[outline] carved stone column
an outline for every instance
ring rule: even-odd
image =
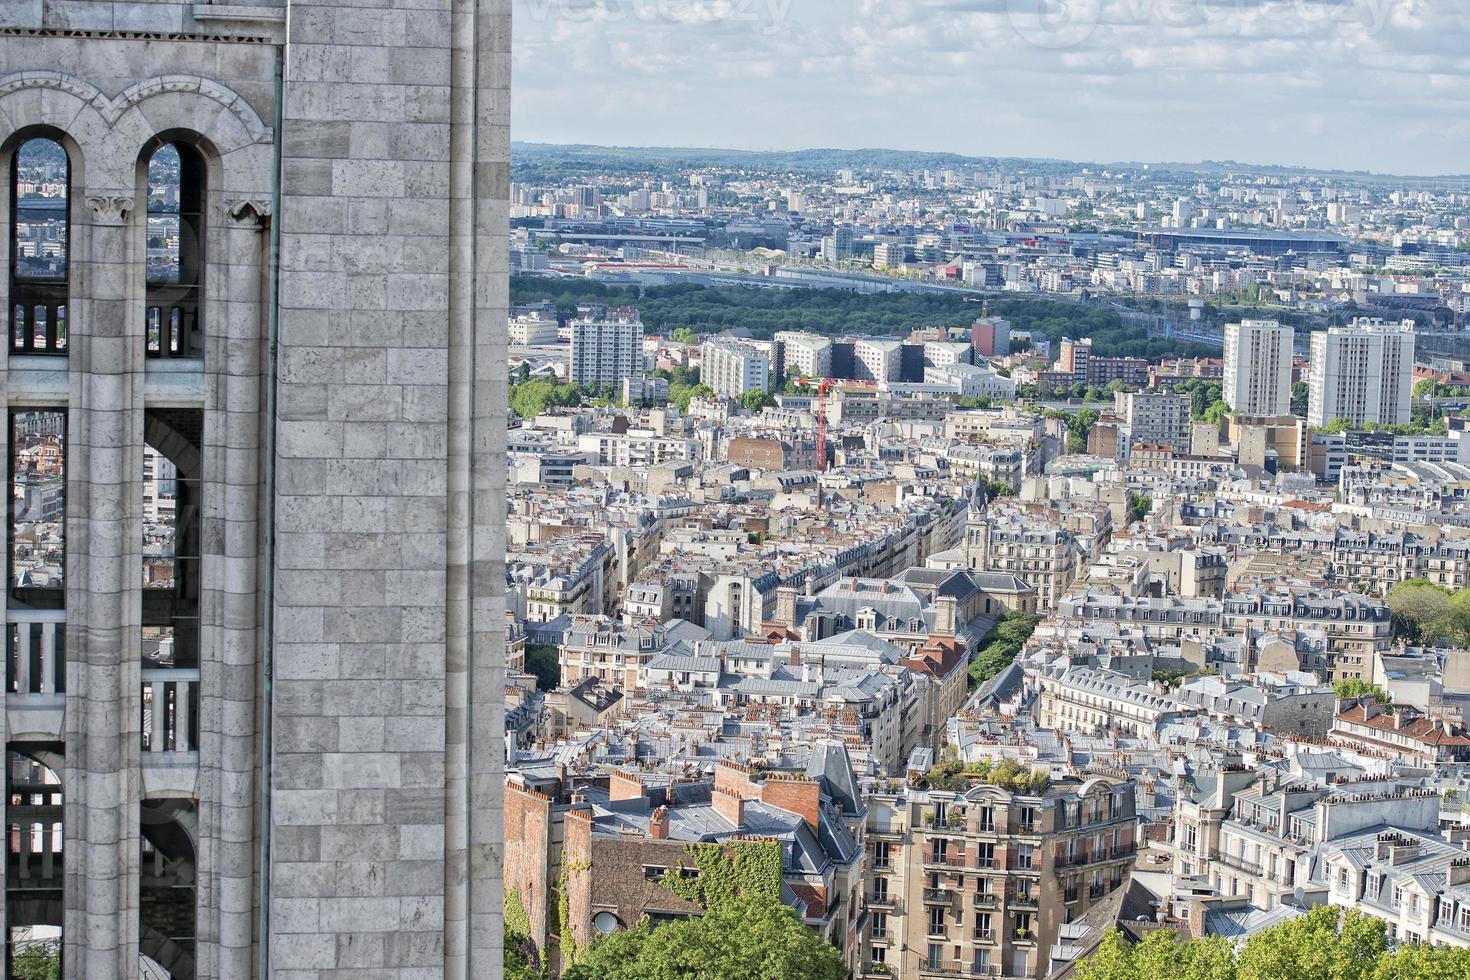
[[[139,827],[141,506],[143,375],[143,336],[138,316],[143,288],[141,263],[127,261],[141,243],[130,192],[107,190],[87,193],[73,217],[76,292],[69,324],[70,409],[68,428],[66,534],[68,650],[67,773],[71,783],[65,787],[67,851],[86,858],[67,861],[65,878],[65,970],[68,978],[137,977]]]

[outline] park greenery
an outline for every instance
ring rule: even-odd
[[[59,980],[61,973],[61,953],[59,944],[47,941],[34,941],[21,946],[17,944],[17,951],[14,955],[12,963],[12,974],[19,980]]]
[[[970,325],[982,310],[962,292],[865,294],[835,289],[758,289],[739,286],[710,286],[688,283],[646,288],[614,286],[590,280],[518,276],[511,279],[511,303],[553,302],[562,318],[573,316],[579,303],[636,306],[650,332],[673,336],[677,330],[682,341],[693,342],[701,335],[740,329],[759,339],[769,339],[777,331],[802,330],[831,335],[905,335],[916,328]],[[1091,337],[1098,356],[1218,356],[1218,352],[1205,345],[1168,338],[1151,338],[1142,327],[1124,325],[1117,311],[1072,302],[1027,298],[1002,298],[989,301],[989,313],[1010,320],[1014,332],[1030,332],[1056,343],[1064,336]]]
[[[1008,609],[980,642],[979,652],[972,658],[969,668],[972,687],[980,685],[994,677],[1012,663],[1040,622],[1040,616]]]
[[[1425,579],[1417,578],[1398,583],[1387,596],[1396,634],[1412,644],[1434,645],[1442,641],[1462,646],[1470,644],[1470,588],[1453,592]]]
[[[511,385],[509,395],[509,406],[516,415],[523,419],[532,419],[555,407],[579,407],[583,400],[583,391],[578,385],[543,379],[530,379]]]
[[[1314,907],[1304,915],[1255,933],[1238,949],[1221,936],[1185,939],[1172,929],[1153,929],[1138,944],[1130,946],[1116,929],[1109,931],[1095,951],[1078,965],[1076,980],[1462,980],[1470,975],[1470,949],[1405,943],[1390,948],[1383,921],[1360,913],[1326,905]]]
[[[538,690],[547,691],[556,689],[560,683],[559,650],[557,646],[549,644],[528,644],[526,648],[525,666],[526,672],[535,676]]]
[[[928,770],[924,777],[930,789],[960,792],[977,782],[998,787],[1012,793],[1038,795],[1044,792],[1050,785],[1049,773],[1045,767],[1026,768],[1006,758],[997,761],[983,760],[968,764],[952,759],[940,763]]]

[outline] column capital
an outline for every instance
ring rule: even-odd
[[[134,197],[111,194],[86,195],[85,201],[88,208],[92,213],[94,224],[117,226],[125,225],[134,208]]]
[[[254,225],[262,228],[268,225],[272,212],[271,201],[263,198],[226,199],[224,206],[226,216],[240,225]]]

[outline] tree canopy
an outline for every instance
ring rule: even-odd
[[[510,386],[509,406],[522,419],[532,419],[542,414],[552,407],[559,406],[576,407],[582,403],[582,391],[577,385],[542,379],[532,379]]]
[[[1185,940],[1172,930],[1160,929],[1149,933],[1141,942],[1130,947],[1116,930],[1110,932],[1076,971],[1077,980],[1319,980],[1448,980],[1470,976],[1470,949],[1404,944],[1390,952],[1382,920],[1331,906],[1317,906],[1302,916],[1254,934],[1237,952],[1220,936]]]
[[[979,314],[979,308],[961,292],[861,294],[837,289],[766,289],[686,283],[646,288],[612,286],[594,281],[517,276],[511,280],[511,302],[516,304],[550,300],[563,318],[573,315],[579,302],[637,306],[649,331],[674,336],[681,328],[696,334],[743,328],[756,338],[769,339],[776,331],[805,330],[823,334],[902,335],[921,327],[969,325]],[[1210,356],[1219,353],[1204,345],[1170,338],[1151,338],[1143,327],[1125,325],[1116,310],[1063,301],[1032,298],[999,298],[990,301],[990,314],[1010,320],[1013,330],[1046,337],[1054,344],[1063,336],[1090,336],[1098,356]]]
[[[979,652],[972,659],[969,669],[972,685],[981,684],[1003,671],[1017,656],[1040,622],[1040,616],[1008,609],[981,641]]]
[[[566,980],[786,980],[797,977],[807,980],[846,980],[847,970],[838,951],[801,922],[795,911],[771,897],[739,898],[711,909],[702,916],[653,927],[646,918],[634,928],[597,939],[563,975]]]
[[[1410,643],[1432,645],[1441,639],[1460,644],[1470,643],[1470,588],[1453,593],[1430,581],[1421,578],[1405,580],[1394,587],[1387,596],[1396,632]]]

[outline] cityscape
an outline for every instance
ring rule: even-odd
[[[4,174],[8,506],[0,980],[1467,980],[1470,965],[1470,17],[1436,0],[14,0],[0,4],[0,174]]]
[[[715,956],[688,916],[712,929],[782,906],[823,949],[778,976],[1086,978],[1460,975],[1470,957],[1470,649],[1470,182],[1233,166],[1101,166],[908,154],[819,151],[764,154],[516,144],[512,160],[505,846],[507,969],[516,976],[637,976],[682,956]],[[1287,973],[1292,944],[1340,945],[1339,916],[1369,937],[1356,968]]]

